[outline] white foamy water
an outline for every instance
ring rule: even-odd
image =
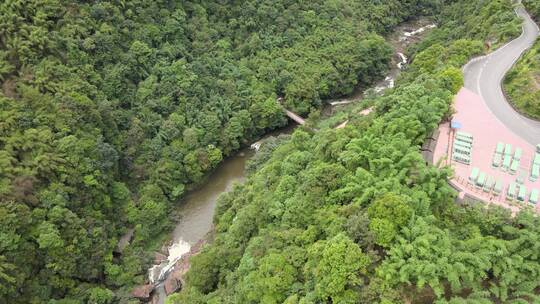
[[[249,147],[252,149],[256,151],[258,151],[260,148],[262,144],[262,141],[258,141],[254,143]]]
[[[408,61],[407,57],[406,57],[403,53],[399,52],[397,53],[401,60],[397,65],[397,66],[399,69],[403,69],[403,68]]]
[[[395,81],[393,77],[389,76],[387,76],[381,85],[375,87],[374,90],[377,93],[379,93],[389,88],[393,88],[395,84]]]
[[[428,29],[434,28],[437,26],[434,24],[430,24],[411,32],[404,32],[402,37],[399,38],[400,41],[403,41],[410,37],[414,36],[423,32],[427,30]]]
[[[182,240],[178,240],[169,247],[167,260],[158,265],[155,265],[149,269],[148,273],[149,277],[149,281],[153,284],[153,283],[160,282],[166,278],[168,274],[179,259],[185,254],[189,252],[191,248],[190,244]]]

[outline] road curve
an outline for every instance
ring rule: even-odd
[[[510,42],[489,55],[473,59],[463,68],[465,80],[465,87],[481,96],[493,114],[515,134],[531,144],[535,145],[540,143],[540,122],[527,118],[516,112],[506,99],[502,90],[502,82],[506,73],[511,69],[513,65],[520,57],[522,53],[532,46],[539,35],[540,31],[537,25],[531,18],[524,8],[520,5],[515,11],[523,20],[523,30],[521,36]]]

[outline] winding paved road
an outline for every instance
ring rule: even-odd
[[[516,112],[512,106],[508,103],[502,91],[501,87],[504,76],[513,65],[519,58],[523,52],[532,46],[539,35],[540,31],[537,25],[531,18],[524,8],[520,5],[515,12],[524,20],[523,25],[523,30],[522,35],[489,55],[474,59],[464,67],[465,87],[481,96],[494,115],[514,133],[526,141],[534,145],[540,143],[540,122],[529,119]]]

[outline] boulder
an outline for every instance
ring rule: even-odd
[[[144,301],[148,301],[150,299],[150,295],[154,288],[154,286],[150,284],[146,284],[148,285],[142,285],[134,288],[131,294],[133,297]]]
[[[163,283],[164,285],[165,295],[169,295],[175,292],[180,289],[182,285],[177,272],[173,270]]]

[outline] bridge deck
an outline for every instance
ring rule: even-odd
[[[293,112],[286,109],[284,109],[286,113],[287,116],[299,124],[303,125],[305,124],[305,120],[301,117]]]

